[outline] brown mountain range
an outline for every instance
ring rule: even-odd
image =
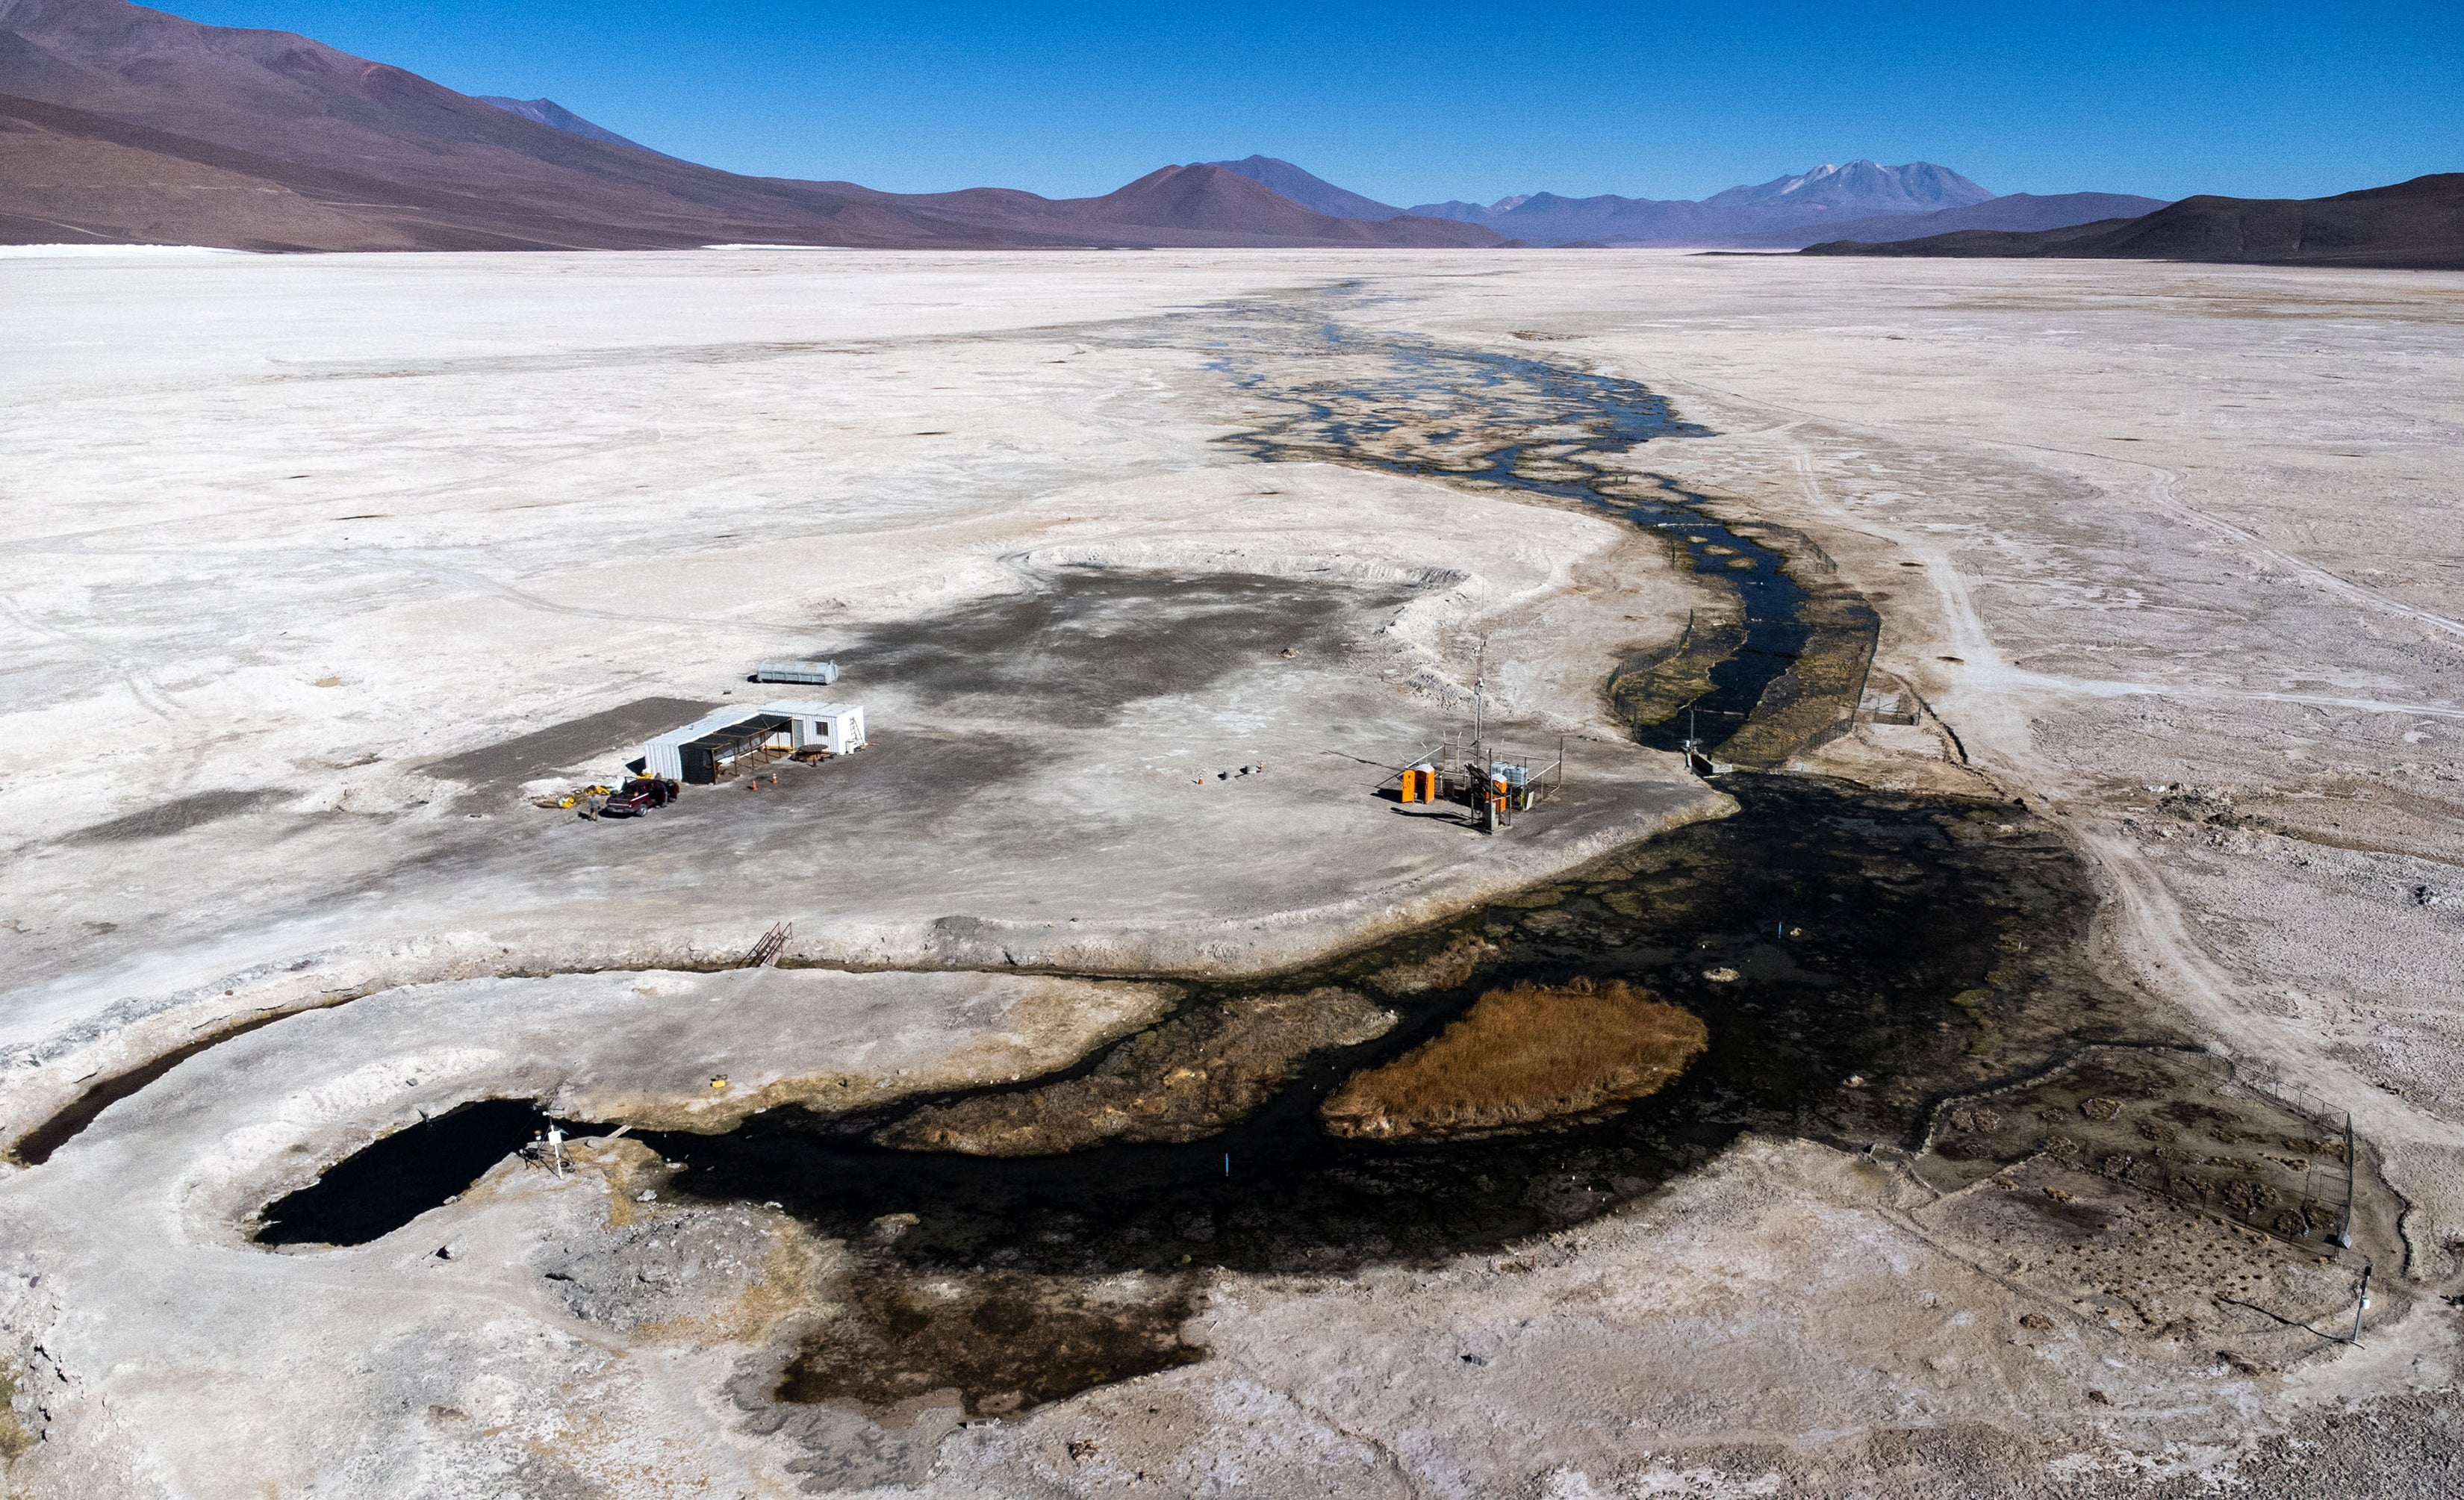
[[[2423,176],[2399,184],[2314,199],[2255,200],[2209,195],[2188,198],[2144,215],[2031,232],[1963,232],[1890,242],[1833,241],[1806,248],[1807,254],[1999,257],[2123,258],[2390,269],[2464,269],[2464,172]]]
[[[256,250],[439,250],[681,247],[734,240],[889,248],[1117,246],[1488,246],[1505,242],[1486,228],[1410,216],[1375,223],[1318,214],[1221,166],[1170,166],[1102,197],[1056,201],[1004,188],[903,196],[843,183],[746,177],[557,128],[291,33],[209,27],[119,0],[0,0],[0,241],[185,243]]]

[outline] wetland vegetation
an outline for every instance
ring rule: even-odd
[[[1656,1001],[1625,981],[1577,978],[1560,986],[1523,983],[1486,992],[1437,1037],[1392,1063],[1355,1074],[1326,1099],[1319,1111],[1329,1132],[1343,1137],[1382,1139],[1463,1137],[1573,1122],[1644,1098],[1672,1082],[1705,1047],[1708,1033],[1701,1019],[1683,1008]]]

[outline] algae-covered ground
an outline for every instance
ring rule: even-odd
[[[1706,1046],[1708,1033],[1700,1017],[1652,998],[1624,982],[1579,979],[1561,985],[1518,984],[1485,994],[1439,1036],[1393,1062],[1354,1074],[1319,1108],[1330,1133],[1342,1136],[1397,1139],[1464,1136],[1576,1121],[1648,1096],[1669,1084]]]

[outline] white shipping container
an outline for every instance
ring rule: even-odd
[[[868,743],[864,710],[858,706],[836,703],[795,700],[782,700],[763,705],[759,712],[783,717],[791,719],[791,741],[795,749],[819,748],[835,755],[848,754]]]

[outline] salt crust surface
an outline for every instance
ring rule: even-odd
[[[2233,1055],[2349,1108],[2409,1200],[2410,1264],[2380,1271],[2431,1290],[2454,1275],[2464,1001],[2453,842],[2459,782],[2453,483],[2464,277],[2118,264],[1867,262],[1624,254],[793,257],[373,257],[40,266],[6,304],[8,451],[29,525],[11,568],[10,901],[17,1119],[66,1094],[54,1066],[142,1055],[213,1003],[212,980],[317,956],[335,988],[474,964],[517,928],[546,951],[584,915],[686,923],[715,951],[772,916],[707,915],[742,890],[620,857],[560,889],[456,801],[421,808],[407,761],[634,695],[719,688],[739,660],[849,620],[906,618],[1017,585],[1019,554],[1221,559],[1228,548],[1463,575],[1442,617],[1386,658],[1401,679],[1463,669],[1451,632],[1578,607],[1577,558],[1626,580],[1639,641],[1685,607],[1598,522],[1331,471],[1243,471],[1204,441],[1250,416],[1173,358],[982,335],[1365,276],[1380,293],[1354,319],[1643,378],[1720,433],[1635,460],[1813,534],[1886,619],[1879,669],[1931,711],[1833,747],[1807,768],[2024,796],[2068,827],[2111,882],[2107,958]],[[2212,1364],[2193,1342],[2115,1340],[2014,1289],[1917,1215],[1888,1168],[1802,1143],[1752,1140],[1647,1205],[1501,1258],[1324,1285],[1218,1279],[1199,1327],[1209,1361],[927,1445],[912,1481],[949,1494],[1098,1493],[1147,1472],[1184,1493],[1937,1493],[1947,1477],[2085,1493],[2161,1483],[2302,1493],[2319,1471],[2358,1476],[2453,1404],[2453,1318],[2429,1297],[2353,1352],[2252,1376]],[[719,1390],[776,1325],[776,1288],[826,1288],[827,1246],[710,1262],[706,1318],[659,1335],[580,1326],[540,1296],[524,1257],[607,1224],[611,1196],[517,1172],[362,1250],[275,1257],[235,1241],[233,1207],[415,1110],[510,1078],[676,1105],[678,1080],[602,1073],[506,1019],[659,1014],[629,974],[422,985],[281,1023],[180,1068],[40,1167],[0,1181],[5,1317],[49,1440],[10,1480],[39,1494],[257,1494],[267,1483],[353,1493],[789,1493],[793,1445],[746,1433]],[[921,988],[885,1011],[837,1001],[772,1081],[948,1062],[997,1077],[1024,998]],[[172,793],[254,783],[274,770],[291,803],[135,846],[71,844],[77,830]],[[1600,730],[1578,692],[1617,631],[1560,625],[1514,706],[1535,725]],[[1374,657],[1263,700],[1316,723],[1411,720]],[[1155,873],[1015,922],[1121,915],[1121,932],[1170,925]],[[428,818],[485,829],[430,876],[370,853]],[[676,978],[678,1007],[761,983],[815,1003],[802,976]],[[682,1240],[794,1246],[796,1232],[752,1209]],[[2151,789],[2194,783],[2229,794],[2233,819],[2186,824]],[[1033,1044],[1067,1050],[1133,1015],[1089,1003]],[[773,595],[843,609],[764,636]],[[1595,776],[1667,786],[1603,741]],[[943,857],[913,877],[949,893],[979,862]]]

